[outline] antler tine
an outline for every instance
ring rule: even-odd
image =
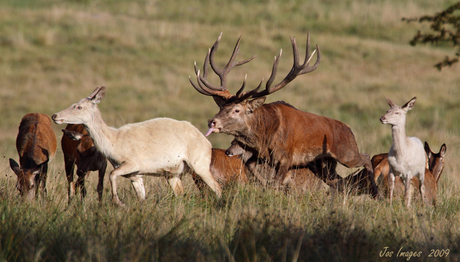
[[[318,67],[320,63],[321,57],[320,51],[318,45],[316,45],[316,50],[313,51],[311,55],[309,53],[310,35],[308,31],[307,38],[307,43],[305,60],[303,64],[299,64],[299,55],[297,46],[295,38],[291,37],[291,42],[293,50],[293,57],[294,61],[291,69],[287,76],[279,83],[273,87],[270,87],[276,76],[277,69],[278,63],[282,53],[280,50],[280,56],[275,57],[275,61],[272,70],[272,74],[267,82],[265,90],[258,92],[251,92],[254,94],[250,97],[254,98],[268,95],[277,91],[284,87],[298,76],[304,74],[314,71]],[[317,50],[317,60],[313,66],[308,65],[308,64]]]
[[[219,43],[221,39],[222,33],[221,33],[219,37],[212,47],[210,52],[209,61],[213,70],[219,77],[221,81],[221,86],[222,88],[226,88],[226,82],[228,73],[235,67],[238,66],[242,65],[247,63],[256,57],[257,56],[254,56],[250,58],[243,61],[236,62],[234,61],[239,52],[239,48],[241,39],[241,35],[239,38],[235,46],[231,56],[228,62],[224,68],[220,69],[217,66],[214,61],[214,55],[218,47]]]

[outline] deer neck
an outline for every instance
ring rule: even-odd
[[[113,147],[115,139],[117,135],[117,129],[110,127],[106,124],[102,118],[100,111],[97,110],[93,115],[91,121],[84,123],[96,147],[104,155],[108,158],[111,158],[111,154],[113,151]]]
[[[405,154],[405,152],[407,149],[407,139],[405,131],[405,126],[399,126],[393,125],[395,126],[392,126],[393,149],[395,153],[397,158],[400,157]]]

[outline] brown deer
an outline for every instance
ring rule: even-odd
[[[337,161],[349,168],[364,166],[368,173],[372,186],[372,195],[377,196],[378,192],[375,184],[369,155],[360,154],[353,134],[350,127],[340,121],[298,110],[285,102],[276,102],[268,104],[264,104],[266,97],[284,87],[298,76],[314,71],[319,65],[321,57],[318,47],[310,56],[309,51],[309,34],[308,34],[305,62],[301,65],[295,39],[291,38],[294,56],[294,64],[291,70],[283,80],[274,86],[272,84],[276,76],[277,67],[282,51],[275,59],[271,74],[264,90],[259,91],[262,82],[253,90],[244,92],[246,77],[237,93],[233,96],[227,89],[226,82],[228,73],[236,66],[242,65],[252,60],[255,57],[239,62],[235,61],[239,48],[240,39],[238,40],[230,59],[226,66],[222,69],[218,68],[214,61],[214,56],[221,38],[221,35],[207,54],[204,62],[202,75],[195,64],[195,71],[197,79],[197,85],[190,79],[192,86],[203,95],[212,96],[221,110],[209,121],[209,129],[206,135],[213,133],[223,133],[234,136],[235,140],[251,151],[256,159],[262,159],[268,162],[271,167],[275,168],[277,185],[284,185],[289,169],[296,167],[304,167],[317,160],[322,161],[314,172],[327,173],[334,174]],[[220,78],[220,86],[213,85],[207,79],[209,65]],[[317,49],[317,60],[313,66],[309,66],[310,61]],[[250,170],[253,174],[256,170]]]
[[[11,158],[9,160],[11,168],[17,176],[17,188],[22,196],[27,200],[33,200],[40,190],[46,195],[46,183],[48,167],[48,163],[52,160],[55,154],[57,146],[57,141],[56,136],[51,126],[51,121],[48,116],[40,113],[29,113],[24,116],[21,121],[18,134],[16,141],[16,146],[19,156],[19,161],[20,165]]]
[[[81,199],[83,199],[86,195],[85,178],[88,172],[93,171],[98,171],[99,177],[97,188],[98,197],[100,202],[102,201],[103,187],[103,181],[107,166],[107,159],[95,146],[91,138],[84,125],[78,124],[68,124],[65,129],[62,130],[64,134],[62,137],[61,144],[64,156],[65,170],[68,183],[68,200],[70,204],[72,198],[76,193],[76,188],[80,189]],[[76,182],[74,182],[74,172],[75,164],[78,168],[76,173],[78,177]]]
[[[112,202],[124,207],[118,196],[117,189],[117,177],[122,176],[130,179],[139,199],[145,199],[145,189],[143,181],[143,175],[153,175],[166,177],[175,194],[183,194],[183,188],[181,178],[186,171],[194,170],[216,194],[220,199],[221,195],[221,189],[219,185],[214,179],[210,171],[211,155],[211,144],[198,129],[188,122],[165,118],[156,118],[142,122],[125,125],[119,128],[109,127],[103,120],[97,105],[104,98],[106,87],[102,86],[95,89],[88,97],[53,115],[52,118],[56,124],[83,124],[88,131],[96,146],[107,158],[114,167],[109,176],[112,190]]]
[[[225,154],[225,150],[216,148],[212,148],[212,154],[210,168],[211,173],[216,181],[223,188],[232,183],[244,184],[248,182],[248,179],[246,173],[246,169],[243,162],[241,158],[237,156],[233,157],[230,157]],[[195,183],[200,190],[204,188],[205,184],[203,180],[198,176],[194,173],[191,174]]]
[[[426,141],[424,146],[428,159],[425,174],[425,178],[424,182],[425,186],[426,202],[430,205],[436,205],[437,191],[438,183],[444,168],[444,162],[446,150],[446,144],[442,145],[438,153],[434,153],[430,148]],[[382,153],[384,154],[375,155],[372,159],[372,163],[374,167],[374,173],[377,184],[382,192],[388,192],[389,188],[388,183],[388,178],[390,167],[388,161],[388,153]],[[401,179],[398,176],[395,180],[395,190],[394,188],[395,195],[404,195],[404,185]],[[416,188],[420,188],[420,181],[417,179],[412,179],[412,185]]]

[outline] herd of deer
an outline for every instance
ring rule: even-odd
[[[196,83],[189,77],[192,85],[199,93],[212,97],[221,110],[208,122],[209,129],[205,136],[189,122],[163,118],[157,118],[138,123],[128,124],[118,128],[109,127],[103,120],[97,105],[105,96],[106,87],[98,87],[87,97],[51,117],[56,124],[68,123],[61,142],[65,163],[69,202],[79,189],[82,198],[86,196],[85,177],[89,171],[99,171],[98,196],[102,200],[103,182],[108,160],[114,167],[109,176],[112,192],[112,201],[116,204],[123,206],[117,194],[117,177],[122,176],[130,179],[139,199],[145,199],[143,175],[165,176],[176,195],[184,193],[181,178],[186,173],[191,173],[196,184],[200,189],[208,185],[220,198],[221,188],[230,183],[245,183],[252,178],[262,184],[280,188],[294,187],[303,190],[313,190],[322,183],[339,190],[354,190],[371,194],[374,198],[385,194],[379,192],[387,192],[391,202],[395,189],[400,195],[403,187],[405,204],[410,207],[412,186],[418,187],[422,198],[428,205],[435,204],[438,181],[443,170],[446,145],[442,145],[439,153],[433,153],[425,141],[425,148],[418,138],[405,136],[406,113],[414,107],[415,97],[401,107],[386,98],[391,108],[380,119],[381,123],[391,125],[393,142],[388,153],[377,155],[370,159],[370,155],[360,153],[354,135],[349,126],[339,121],[299,110],[284,102],[264,103],[267,96],[283,88],[298,76],[314,71],[320,65],[321,55],[318,45],[310,55],[308,33],[305,60],[301,65],[295,38],[291,38],[294,61],[292,69],[282,81],[273,86],[281,53],[275,58],[271,75],[262,91],[262,82],[251,91],[245,91],[246,76],[240,89],[233,95],[227,90],[227,75],[235,67],[251,61],[255,56],[243,61],[235,61],[239,48],[240,38],[227,64],[220,69],[213,60],[220,41],[221,35],[206,54],[202,72],[198,69],[195,62]],[[21,165],[10,159],[10,166],[18,177],[17,188],[26,199],[33,199],[41,191],[46,194],[46,180],[48,165],[55,155],[57,143],[49,116],[38,113],[29,113],[21,120],[16,143]],[[224,133],[235,137],[227,151],[213,148],[206,137],[212,133]],[[336,172],[337,162],[349,168],[365,167],[343,178]],[[220,79],[220,84],[213,84],[208,81],[209,64]],[[314,65],[308,65],[316,51],[318,56]],[[78,178],[75,183],[73,177],[75,164]]]

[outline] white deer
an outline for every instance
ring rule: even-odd
[[[87,97],[72,105],[68,108],[51,116],[55,123],[82,124],[86,127],[97,148],[104,154],[114,167],[109,176],[112,189],[112,201],[121,206],[125,206],[118,197],[116,180],[119,175],[130,179],[139,199],[145,199],[145,190],[143,182],[143,175],[150,175],[165,176],[176,195],[184,193],[180,176],[191,169],[196,172],[215,193],[220,199],[221,189],[219,185],[214,179],[210,172],[211,154],[211,144],[198,129],[188,122],[165,118],[156,118],[142,122],[125,125],[119,128],[109,127],[103,120],[97,105],[104,97],[106,88],[102,86],[97,88]]]
[[[413,177],[418,177],[420,181],[420,190],[423,201],[426,198],[424,181],[425,177],[426,157],[423,144],[419,138],[415,137],[407,137],[405,131],[406,113],[414,107],[416,99],[416,97],[413,98],[401,107],[397,105],[387,97],[387,101],[391,108],[379,120],[384,124],[390,124],[392,128],[392,134],[393,142],[388,154],[388,160],[390,168],[388,179],[390,191],[390,203],[392,202],[393,196],[395,176],[400,176],[405,185],[405,195],[404,195],[406,206],[409,207],[412,193],[412,182]]]

